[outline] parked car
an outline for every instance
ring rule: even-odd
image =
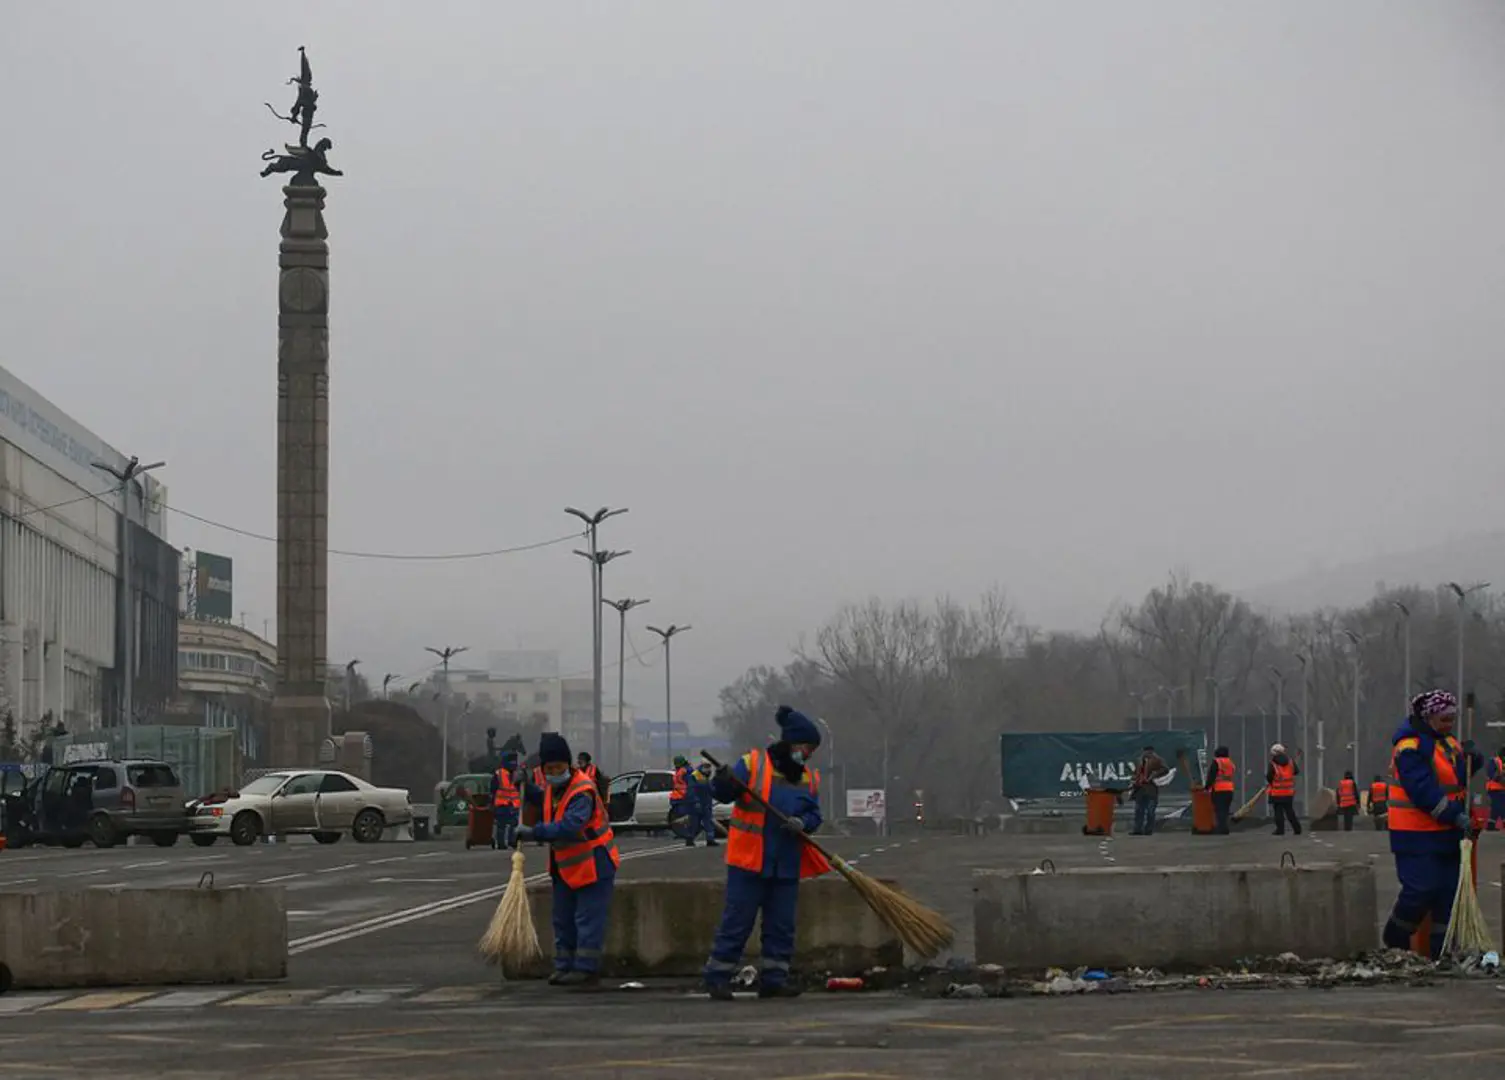
[[[670,796],[673,786],[673,770],[651,769],[623,773],[611,780],[608,791],[608,813],[614,830],[625,831],[641,830],[651,832],[668,830],[682,836],[688,834],[688,829],[676,819],[673,823],[669,820]],[[714,803],[713,818],[724,825],[730,820],[732,808],[730,804]]]
[[[87,840],[100,848],[111,847],[135,835],[149,835],[158,846],[171,847],[188,827],[181,782],[171,764],[152,759],[136,758],[73,762],[47,768],[29,782],[19,796],[6,796],[6,843],[21,846],[34,843],[79,847]]]
[[[234,792],[214,794],[189,803],[189,834],[194,845],[209,846],[225,835],[239,847],[253,844],[264,835],[312,835],[318,843],[333,844],[347,831],[357,843],[379,842],[386,827],[410,824],[414,817],[407,790],[375,786],[347,773],[330,770],[285,770],[262,775]]]

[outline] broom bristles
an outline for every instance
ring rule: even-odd
[[[853,886],[867,904],[899,938],[905,947],[922,959],[931,959],[954,942],[954,930],[943,916],[927,908],[900,892],[858,871],[838,856],[832,856],[830,863],[846,881]]]
[[[1263,787],[1231,816],[1233,821],[1240,821],[1252,811],[1258,800],[1266,794],[1267,788]]]
[[[513,852],[511,876],[486,931],[478,943],[479,950],[487,962],[501,967],[505,973],[519,971],[542,957],[542,949],[532,920],[527,891],[524,855],[520,849]]]
[[[1460,844],[1461,866],[1450,919],[1443,944],[1444,955],[1456,949],[1465,952],[1493,952],[1494,945],[1479,902],[1472,872],[1474,840],[1466,838]]]

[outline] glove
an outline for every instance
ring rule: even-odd
[[[532,841],[535,837],[535,831],[533,826],[520,826],[515,832],[516,843],[520,845],[523,841]]]
[[[798,818],[791,817],[783,821],[782,825],[785,830],[793,834],[802,835],[807,831],[804,822]]]

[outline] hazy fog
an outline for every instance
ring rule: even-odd
[[[1505,388],[1505,6],[1490,2],[1088,2],[458,3],[72,3],[6,4],[0,46],[8,168],[0,173],[3,363],[123,451],[170,462],[162,477],[181,509],[258,532],[273,533],[276,269],[281,180],[258,178],[259,153],[292,137],[261,103],[287,111],[299,45],[308,45],[335,165],[327,213],[332,251],[332,540],[336,547],[405,552],[468,551],[543,540],[571,531],[564,505],[632,507],[602,538],[634,553],[607,568],[607,595],[653,598],[633,619],[695,624],[675,646],[676,718],[707,720],[718,688],[749,663],[772,660],[844,600],[1006,588],[1033,622],[1090,626],[1113,598],[1136,596],[1176,565],[1233,588],[1503,524],[1496,420]],[[588,571],[565,546],[457,564],[332,560],[332,659],[361,656],[372,675],[425,668],[424,645],[561,648],[571,670],[588,668]],[[274,614],[274,546],[174,517],[173,541],[234,556],[239,607],[255,627]],[[629,663],[629,700],[658,709],[662,672]]]

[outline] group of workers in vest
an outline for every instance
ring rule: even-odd
[[[713,811],[713,797],[710,766],[706,764],[695,769],[684,756],[676,756],[670,800],[670,817],[683,816],[688,819],[690,831],[685,846],[696,847],[696,838],[703,833],[706,847],[718,847]]]
[[[1275,825],[1274,835],[1284,835],[1286,824],[1290,824],[1297,835],[1301,833],[1301,825],[1295,813],[1296,778],[1300,773],[1299,765],[1280,742],[1271,746],[1265,774],[1265,793],[1270,805]],[[1205,785],[1211,794],[1215,820],[1214,833],[1229,835],[1232,806],[1236,788],[1237,768],[1226,745],[1215,748],[1213,759],[1209,765]]]
[[[733,806],[727,842],[727,881],[725,905],[703,976],[712,999],[729,1000],[745,946],[757,919],[762,918],[762,962],[758,993],[763,998],[797,997],[801,989],[788,978],[793,957],[800,880],[829,872],[830,864],[800,837],[820,829],[819,775],[809,762],[821,740],[818,727],[802,713],[783,705],[775,713],[781,737],[766,748],[745,753],[736,763],[699,777],[710,797]],[[538,824],[508,826],[504,836],[511,846],[530,841],[549,845],[555,971],[549,984],[588,990],[597,985],[614,881],[620,858],[603,796],[587,754],[574,766],[565,737],[547,732],[540,739],[537,767],[528,775],[517,774],[515,756],[510,770],[499,770],[493,791],[504,790],[503,773],[515,783],[519,806],[537,807]],[[694,780],[686,775],[683,798],[689,798]],[[767,804],[783,815],[782,819],[764,809]]]

